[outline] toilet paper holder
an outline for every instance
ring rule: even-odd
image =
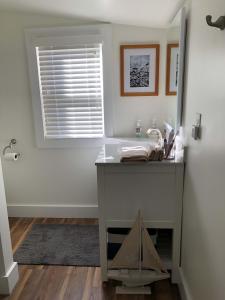
[[[5,146],[3,150],[3,157],[5,155],[8,149],[10,149],[12,152],[13,144],[14,146],[17,142],[16,139],[11,139],[10,143],[8,144],[10,145]],[[21,153],[17,153],[18,157],[20,154]]]

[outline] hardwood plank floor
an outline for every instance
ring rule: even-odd
[[[19,268],[20,278],[18,283],[11,296],[0,296],[0,300],[148,300],[180,300],[178,289],[176,285],[172,285],[169,280],[160,281],[152,284],[152,295],[148,296],[115,295],[115,287],[113,283],[103,284],[102,286],[101,279],[100,268],[88,267],[42,266],[20,265]],[[15,252],[31,228],[33,224],[42,223],[79,224],[96,224],[98,223],[97,219],[61,219],[31,218],[9,218],[11,232],[13,252]]]

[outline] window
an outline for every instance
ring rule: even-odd
[[[61,47],[36,47],[37,58],[39,73],[40,90],[42,103],[42,108],[44,131],[45,138],[84,138],[103,137],[104,133],[103,94],[102,79],[103,75],[102,68],[102,44],[84,44],[84,45]]]
[[[61,147],[89,141],[93,145],[93,140],[98,142],[103,137],[112,135],[111,112],[111,68],[110,64],[111,58],[111,51],[109,26],[105,25],[95,25],[86,27],[81,26],[69,28],[31,29],[26,31],[26,41],[27,45],[30,77],[37,143],[41,147],[50,146]]]

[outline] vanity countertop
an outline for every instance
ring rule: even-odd
[[[166,165],[177,164],[183,164],[183,151],[176,153],[175,157],[176,158],[171,160],[155,161],[151,161],[145,162],[141,161],[123,162],[120,161],[121,157],[121,149],[122,147],[133,146],[144,146],[153,145],[155,144],[148,139],[146,138],[124,138],[122,139],[115,139],[115,143],[104,144],[95,162],[95,165],[114,164],[133,165],[133,164],[137,165],[147,165],[145,164],[152,165],[150,164],[155,165],[159,164],[160,165],[164,164],[162,165],[168,164]]]

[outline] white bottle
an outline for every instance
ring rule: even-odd
[[[159,131],[157,128],[157,119],[155,118],[153,118],[152,122],[152,126],[151,130],[152,128],[152,133],[151,133],[153,141],[158,142],[160,138]]]
[[[137,120],[135,134],[136,132],[136,137],[141,137],[142,133],[142,131],[141,120]]]
[[[157,119],[155,118],[153,118],[152,123],[152,127],[150,128],[155,129],[157,128]]]

